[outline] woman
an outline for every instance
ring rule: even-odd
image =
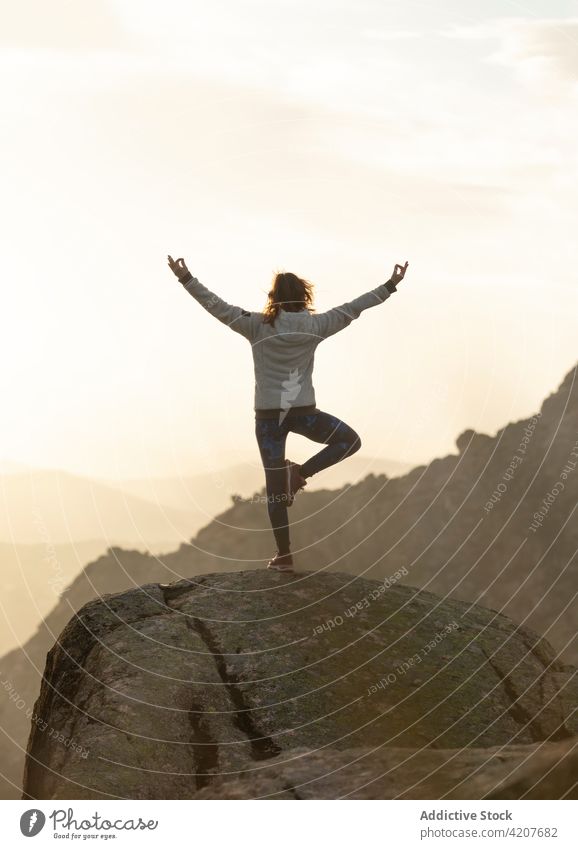
[[[175,260],[168,256],[169,266],[187,291],[212,315],[246,338],[252,345],[255,379],[255,432],[265,472],[268,512],[277,545],[277,553],[268,563],[268,568],[277,571],[293,571],[287,508],[292,505],[296,493],[306,485],[308,478],[359,450],[361,443],[358,434],[343,421],[316,408],[312,378],[315,349],[320,342],[346,327],[366,309],[384,302],[396,289],[397,284],[403,279],[408,266],[395,265],[393,274],[387,282],[349,302],[319,314],[313,312],[313,285],[289,272],[275,274],[264,312],[250,312],[227,303],[210,291],[191,274],[182,258]],[[285,442],[290,430],[326,446],[301,465],[285,459]]]

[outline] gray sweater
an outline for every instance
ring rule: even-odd
[[[305,309],[294,313],[280,309],[273,326],[264,322],[262,312],[250,312],[227,303],[208,289],[194,276],[190,275],[181,281],[184,287],[210,314],[243,336],[251,343],[254,365],[255,385],[254,410],[277,410],[290,411],[292,407],[314,406],[316,402],[312,378],[315,351],[318,343],[344,329],[366,309],[382,303],[397,289],[391,280],[348,302],[321,313],[312,313]]]

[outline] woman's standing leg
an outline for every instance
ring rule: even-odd
[[[325,443],[326,447],[317,453],[300,466],[299,471],[303,478],[307,478],[355,453],[361,446],[361,441],[359,436],[351,427],[341,420],[322,411],[308,415],[297,416],[291,420],[290,430],[306,437],[316,442]]]
[[[286,424],[287,419],[279,425],[277,418],[255,419],[255,432],[263,465],[265,472],[268,514],[276,541],[279,554],[284,555],[290,553],[290,542],[287,505],[286,483],[285,448],[288,429]]]

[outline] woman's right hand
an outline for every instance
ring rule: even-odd
[[[405,265],[395,264],[394,271],[390,279],[396,285],[403,280],[406,271],[408,266],[408,262],[406,261]]]
[[[183,258],[179,258],[175,261],[169,254],[168,258],[168,262],[169,266],[173,272],[177,277],[180,280],[189,274],[189,271],[187,267]]]

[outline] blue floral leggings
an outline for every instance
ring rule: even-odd
[[[343,421],[322,411],[303,415],[289,415],[280,423],[278,418],[255,419],[255,432],[265,472],[268,514],[272,526],[278,549],[281,554],[288,553],[290,549],[290,540],[287,507],[287,498],[285,492],[285,449],[288,432],[297,433],[326,446],[300,466],[301,476],[307,478],[355,453],[361,447],[361,440],[357,433]]]

